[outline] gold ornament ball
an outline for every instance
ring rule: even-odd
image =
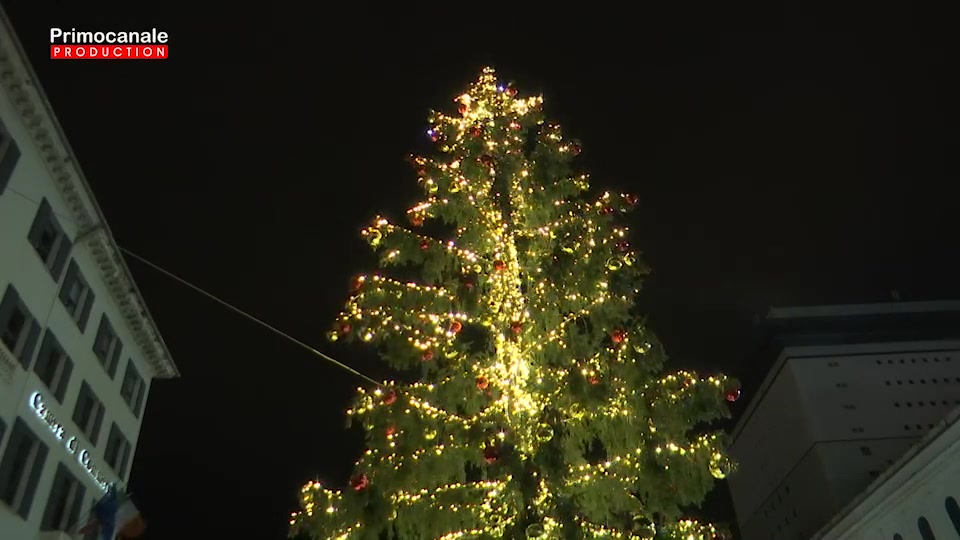
[[[526,534],[527,538],[542,538],[545,532],[543,526],[537,523],[529,525],[526,530]]]
[[[634,254],[630,253],[631,254],[628,254],[623,257],[623,261],[626,265],[631,266],[633,266],[636,262],[636,257]]]
[[[554,437],[554,432],[553,427],[546,423],[541,423],[538,427],[536,434],[539,441],[544,442],[550,441]]]
[[[437,435],[437,431],[435,430],[427,430],[424,434],[425,439],[429,441],[431,441],[435,439]]]
[[[607,269],[614,271],[621,269],[623,265],[623,263],[620,259],[616,258],[612,258],[607,261]]]

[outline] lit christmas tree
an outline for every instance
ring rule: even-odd
[[[541,97],[520,97],[512,86],[499,84],[492,69],[485,69],[477,82],[457,99],[459,115],[433,114],[428,134],[440,149],[435,158],[414,158],[426,199],[408,211],[409,227],[380,218],[361,233],[381,255],[382,267],[391,274],[358,277],[352,296],[329,338],[356,339],[376,345],[383,358],[401,372],[420,372],[419,383],[387,383],[371,391],[362,390],[348,415],[366,429],[367,447],[348,486],[337,492],[312,481],[301,489],[302,510],[293,515],[291,533],[322,539],[659,538],[685,540],[721,538],[716,527],[684,518],[682,510],[699,504],[715,482],[731,470],[722,435],[711,424],[729,414],[725,403],[740,396],[737,383],[722,376],[701,378],[687,371],[663,375],[664,353],[634,311],[634,300],[646,270],[628,242],[628,230],[616,222],[637,203],[634,196],[605,193],[591,198],[587,177],[573,174],[572,161],[581,147],[562,136],[559,126],[543,121]],[[417,269],[416,283],[401,278]]]

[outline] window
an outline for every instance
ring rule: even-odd
[[[946,497],[945,504],[946,511],[950,520],[958,535],[960,535],[960,507],[954,497]],[[0,438],[2,438],[1,434]]]
[[[867,446],[863,446],[859,448],[863,456],[868,456],[872,455],[872,451],[870,447]]]
[[[99,433],[103,418],[104,408],[102,404],[94,394],[88,383],[84,381],[77,400],[73,416],[73,420],[80,430],[86,435],[88,439],[93,445],[97,444]]]
[[[0,418],[0,447],[2,447],[2,444],[4,436],[6,432],[6,425],[3,420],[4,419]]]
[[[44,336],[37,359],[34,366],[34,371],[40,379],[54,395],[58,402],[62,403],[73,368],[73,362],[65,352],[57,339],[51,331],[47,329]]]
[[[7,504],[15,513],[26,519],[30,511],[37,484],[47,455],[48,449],[19,417],[11,430],[10,437],[0,465],[0,500]]]
[[[8,285],[0,303],[0,340],[9,352],[16,357],[25,370],[29,368],[39,331],[39,325],[21,300],[18,293],[12,285]]]
[[[21,154],[18,145],[0,122],[0,195],[2,195],[12,175]]]
[[[103,313],[93,347],[94,352],[111,379],[115,377],[119,360],[122,350],[122,345],[106,315]]]
[[[66,263],[66,259],[71,249],[71,243],[57,220],[48,201],[44,198],[41,203],[28,236],[29,241],[44,263],[54,280],[59,281]]]
[[[139,418],[141,413],[141,409],[146,389],[144,381],[136,369],[133,359],[129,359],[121,388],[121,395],[136,417]]]
[[[104,456],[105,460],[121,479],[124,477],[131,449],[131,445],[115,423],[113,423],[110,432]]]
[[[59,297],[62,303],[82,332],[84,331],[94,299],[94,294],[83,277],[75,260],[71,260]]]
[[[78,524],[81,507],[85,493],[85,489],[77,479],[68,470],[64,465],[59,463],[41,523],[41,530],[67,531]]]
[[[928,521],[925,517],[921,516],[918,520],[918,529],[920,533],[922,540],[936,540],[935,536],[932,530]]]

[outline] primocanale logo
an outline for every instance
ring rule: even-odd
[[[80,31],[74,28],[64,30],[60,28],[51,28],[50,33],[50,59],[104,60],[113,59],[142,59],[147,60],[166,59],[168,55],[168,34],[155,28],[148,31]]]

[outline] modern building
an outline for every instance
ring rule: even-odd
[[[818,533],[814,535],[813,540],[928,540],[960,538],[960,408],[956,408],[942,422],[846,507]]]
[[[153,379],[177,377],[178,373],[139,292],[34,73],[5,14],[0,10],[0,275],[0,539],[59,540],[85,520],[93,504],[112,483],[126,485],[143,418],[146,399]]]
[[[755,361],[758,370],[773,365],[732,432],[731,454],[739,463],[739,470],[728,479],[742,540],[808,540],[924,437],[960,403],[960,302],[905,303],[772,309],[763,324],[767,335]],[[918,537],[904,532],[905,540]]]

